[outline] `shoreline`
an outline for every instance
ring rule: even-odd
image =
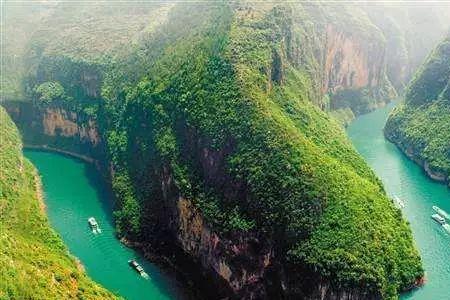
[[[115,230],[114,236],[121,244],[142,254],[147,261],[154,264],[163,272],[170,276],[176,284],[183,292],[183,300],[206,299],[206,298],[200,291],[195,288],[189,280],[187,274],[180,269],[168,256],[163,254],[156,250],[149,244],[129,240],[124,237],[120,238]],[[94,165],[103,178],[106,180],[97,160],[90,157],[73,152],[59,149],[46,145],[40,145],[24,144],[22,150],[27,149],[53,153],[56,153],[80,160],[87,163]],[[40,193],[41,197],[39,205],[45,215],[46,213],[47,215],[45,203],[43,197],[43,191],[41,188]],[[73,256],[79,266],[84,269],[83,263],[78,257]],[[37,171],[35,182],[36,186],[41,183],[38,173]]]
[[[55,152],[61,154],[66,155],[70,157],[79,159],[87,163],[94,164],[96,163],[96,160],[88,156],[83,155],[73,152],[56,148],[46,145],[38,145],[24,144],[23,149],[39,150],[40,151]]]
[[[421,159],[414,155],[413,151],[407,148],[401,143],[397,141],[390,136],[384,130],[384,135],[387,140],[393,144],[408,158],[421,167],[421,168],[428,178],[432,179],[432,180],[443,184],[450,188],[450,176],[447,176],[446,174],[434,171],[429,167],[429,162],[425,160]]]

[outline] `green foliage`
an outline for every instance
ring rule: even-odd
[[[225,235],[235,231],[263,233],[277,244],[282,254],[294,266],[308,265],[315,275],[330,279],[338,287],[359,287],[387,298],[395,298],[399,291],[409,286],[423,274],[419,256],[413,245],[410,229],[385,194],[381,184],[350,144],[340,126],[314,105],[318,83],[311,73],[317,67],[309,52],[298,58],[306,63],[299,65],[290,59],[289,48],[284,44],[287,39],[300,44],[305,38],[305,32],[297,29],[292,17],[303,8],[298,4],[257,8],[250,17],[244,9],[232,16],[232,11],[227,5],[212,7],[190,26],[194,33],[182,36],[161,47],[166,41],[153,40],[158,53],[149,67],[148,75],[120,91],[114,91],[113,81],[107,81],[104,90],[113,98],[107,99],[107,116],[113,116],[108,142],[116,169],[129,175],[129,183],[123,185],[124,192],[119,193],[119,229],[125,233],[135,226],[134,217],[140,216],[141,229],[151,227],[147,205],[156,211],[161,203],[161,187],[159,182],[163,177],[166,197],[177,197],[178,193],[192,201],[212,228]],[[176,26],[178,16],[189,15],[194,6],[174,12],[170,21]],[[213,175],[205,164],[210,160],[213,166],[221,166]],[[175,183],[170,187],[167,177]]]
[[[84,272],[82,266],[71,256],[58,235],[51,229],[44,212],[44,205],[41,198],[38,175],[32,165],[22,155],[20,136],[14,124],[6,113],[4,109],[0,106],[0,166],[0,226],[1,230],[0,241],[0,299],[115,299],[115,296],[108,292],[88,278]]]
[[[448,92],[448,84],[450,77],[450,42],[448,38],[440,44],[417,73],[408,88],[406,96],[405,103],[395,109],[391,114],[385,128],[385,133],[388,138],[396,143],[404,150],[419,160],[426,163],[431,171],[447,178],[450,176],[450,132],[449,128],[450,120],[450,96]]]
[[[385,128],[386,135],[392,140],[400,145],[402,149],[406,150],[416,158],[423,162],[427,162],[430,169],[434,172],[444,174],[446,178],[450,176],[450,131],[448,127],[450,123],[450,104],[448,100],[440,100],[417,107],[406,104],[397,107],[391,114]]]
[[[347,30],[354,25],[357,34],[369,39],[373,28],[367,27],[367,18],[350,9],[341,15],[328,6],[294,3],[254,5],[220,3],[212,5],[176,5],[169,14],[167,22],[123,53],[98,59],[80,57],[63,49],[63,43],[37,45],[36,72],[28,77],[27,86],[32,88],[47,81],[59,81],[68,96],[75,98],[71,106],[88,114],[95,114],[107,145],[109,158],[112,164],[113,186],[117,201],[115,217],[119,234],[141,240],[161,231],[160,224],[166,224],[167,208],[182,196],[191,201],[212,230],[227,238],[235,232],[259,234],[276,245],[277,259],[295,269],[309,269],[313,279],[328,280],[337,288],[360,288],[385,298],[395,298],[399,291],[411,285],[423,272],[408,226],[387,197],[380,182],[353,148],[339,125],[320,109],[333,105],[333,99],[322,99],[322,53],[320,39],[324,37],[328,23],[335,22]],[[369,98],[375,91],[359,90],[346,93],[366,99],[358,112],[373,104]],[[362,104],[360,99],[355,103],[343,103],[342,109]]]
[[[64,89],[62,85],[58,82],[44,82],[35,88],[35,93],[36,93],[39,100],[39,101],[43,102],[47,104],[55,100],[62,99],[60,100],[66,99],[66,97]]]
[[[450,38],[448,38],[439,45],[428,58],[426,62],[415,75],[411,83],[408,88],[405,96],[407,104],[419,106],[436,100],[447,85],[450,77]]]

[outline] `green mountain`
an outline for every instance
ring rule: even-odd
[[[61,240],[51,228],[45,215],[45,208],[40,189],[40,181],[35,169],[22,155],[22,143],[18,130],[3,108],[0,106],[0,134],[1,138],[0,149],[0,227],[1,231],[0,240],[0,299],[116,299],[116,297],[89,279],[84,272],[82,265],[69,255]]]
[[[124,4],[119,12],[109,5],[99,4],[95,9],[67,2],[47,8],[49,16],[36,21],[33,34],[24,45],[23,76],[19,86],[24,102],[10,101],[4,104],[21,129],[26,143],[51,146],[93,157],[111,180],[117,203],[115,215],[118,235],[157,249],[178,249],[184,259],[193,263],[200,278],[196,284],[211,283],[210,297],[340,299],[396,299],[401,291],[412,288],[423,275],[420,258],[414,246],[409,226],[387,196],[380,182],[351,145],[341,127],[327,112],[345,116],[366,112],[386,102],[395,95],[386,73],[386,38],[363,9],[351,6],[336,6],[317,3],[242,3],[212,2],[208,5],[191,3],[175,5],[149,4],[141,11],[139,3]],[[131,19],[139,25],[123,26]],[[112,11],[119,15],[110,17]]]
[[[450,72],[450,37],[446,37],[430,55],[424,65],[419,69],[407,90],[404,103],[393,111],[386,125],[385,133],[388,138],[395,143],[409,156],[421,164],[429,175],[433,178],[440,181],[449,182],[450,170],[450,132],[449,128],[450,120],[450,90],[449,86]]]

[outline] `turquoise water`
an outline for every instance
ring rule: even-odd
[[[443,185],[429,179],[420,167],[410,160],[392,144],[384,139],[382,131],[389,112],[394,107],[391,105],[384,108],[358,118],[348,127],[348,135],[359,152],[382,180],[389,195],[395,195],[404,200],[406,205],[403,210],[405,218],[410,222],[414,237],[423,259],[423,263],[426,273],[426,284],[421,288],[401,296],[401,299],[428,300],[450,300],[450,235],[445,232],[443,228],[429,217],[434,213],[431,206],[436,205],[450,213],[450,189]]]
[[[112,215],[111,196],[94,167],[78,160],[54,153],[31,150],[24,150],[25,156],[31,160],[41,175],[48,217],[53,228],[58,232],[73,255],[80,259],[90,277],[111,291],[129,300],[152,300],[181,299],[181,293],[177,283],[161,272],[155,265],[145,261],[143,257],[136,252],[126,247],[118,241],[114,234]],[[136,258],[148,273],[151,279],[147,280],[137,274],[137,272],[130,268],[127,261],[132,258]],[[97,235],[93,234],[88,226],[87,219],[91,216],[95,217],[103,233]]]
[[[61,236],[73,255],[79,258],[92,278],[110,290],[130,300],[161,299],[182,299],[180,289],[176,282],[166,276],[154,265],[145,261],[138,253],[124,246],[115,238],[112,218],[110,197],[97,172],[93,167],[78,160],[54,153],[29,150],[24,150],[25,155],[35,164],[41,174],[48,216],[52,225]],[[392,105],[360,117],[349,126],[348,131],[350,138],[357,149],[383,181],[389,195],[399,197],[405,201],[404,215],[410,223],[418,247],[422,255],[427,281],[425,286],[410,293],[402,295],[401,299],[428,300],[450,300],[450,236],[435,222],[430,217],[433,212],[432,205],[436,205],[450,213],[450,189],[429,179],[421,168],[404,156],[395,146],[384,139],[381,132]],[[126,261],[131,258],[137,258],[149,274],[152,280],[145,280],[129,267]],[[87,218],[94,215],[103,231],[100,235],[93,235],[87,224]]]

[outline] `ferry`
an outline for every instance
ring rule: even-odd
[[[442,217],[448,220],[450,220],[450,214],[447,213],[447,212],[436,206],[432,206],[433,210]]]
[[[95,218],[94,217],[90,217],[88,220],[89,226],[90,226],[92,231],[94,234],[101,233],[101,229],[100,229],[98,224]]]
[[[431,217],[437,222],[442,225],[446,225],[446,221],[445,220],[441,215],[437,214],[433,214]]]
[[[397,208],[401,209],[405,207],[405,205],[404,201],[399,198],[400,197],[395,196],[395,198],[394,196],[395,204],[397,207]]]
[[[145,272],[143,268],[136,260],[133,259],[128,261],[129,265],[134,269],[143,277],[147,279],[148,278],[149,278],[148,274]]]

